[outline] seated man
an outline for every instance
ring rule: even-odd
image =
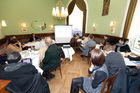
[[[55,77],[54,76],[54,75],[49,73],[49,70],[52,70],[58,67],[59,65],[60,67],[60,53],[59,48],[55,45],[57,44],[54,44],[51,37],[46,37],[45,40],[45,42],[48,47],[48,49],[46,50],[44,59],[42,60],[43,64],[42,66],[43,72],[43,76],[47,78],[47,79]]]
[[[20,52],[22,51],[22,47],[21,43],[19,43],[16,39],[12,39],[8,45],[6,50],[6,54],[8,54],[14,51],[19,52]]]
[[[45,93],[43,92],[44,90],[45,92],[46,93],[49,93],[49,89],[48,85],[45,81],[40,75],[34,66],[30,64],[25,64],[20,62],[21,58],[21,57],[20,53],[16,52],[9,53],[7,57],[8,63],[0,72],[0,79],[9,80],[11,80],[11,84],[10,82],[7,87],[7,91],[11,92],[12,93],[27,93],[28,90],[28,93]],[[37,88],[38,87],[40,88]]]
[[[88,36],[86,34],[81,38],[84,40],[81,41],[82,45],[85,45],[88,40]]]
[[[29,41],[30,42],[35,41],[33,42],[37,41],[38,37],[37,38],[33,32],[32,34]]]
[[[89,35],[88,37],[88,41],[86,42],[84,46],[79,46],[79,47],[82,52],[82,56],[88,56],[89,48],[90,47],[96,46],[96,43],[93,39],[93,35]]]
[[[116,44],[115,52],[131,52],[130,47],[129,47],[127,43],[126,45],[126,39],[122,38],[118,41],[120,42]]]
[[[70,41],[70,45],[73,47],[77,46],[76,45],[76,40],[77,42],[76,35],[74,34]]]
[[[9,44],[11,43],[11,40],[16,39],[18,41],[15,35],[13,35],[9,37],[8,45]]]
[[[113,46],[109,45],[105,45],[107,46],[104,46],[104,52],[106,55],[105,63],[107,67],[109,74],[109,76],[113,76],[115,73],[119,71],[119,69],[124,68],[125,68],[125,64],[124,59],[120,53],[119,52],[115,52],[113,49]]]
[[[108,38],[106,34],[104,37],[104,41],[105,42],[101,43],[100,44],[102,48],[102,50],[104,46],[108,44],[110,44],[111,40],[110,41],[109,36]]]

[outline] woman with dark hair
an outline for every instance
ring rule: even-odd
[[[130,48],[128,44],[126,44],[127,40],[123,38],[122,38],[118,41],[120,42],[116,44],[115,52],[131,52]]]
[[[23,51],[22,50],[22,46],[21,43],[18,42],[17,39],[12,39],[10,43],[8,45],[6,50],[6,54],[8,54],[14,51],[19,52]]]
[[[105,60],[105,57],[103,53],[100,49],[95,49],[91,51],[91,56],[92,62],[90,68],[88,70],[89,74],[91,74],[91,76],[89,77],[84,77],[76,78],[72,79],[72,81],[70,93],[79,93],[79,88],[83,90],[87,93],[100,93],[101,91],[101,89],[103,85],[103,80],[107,78],[108,77],[108,73],[106,65],[104,64]]]
[[[11,40],[16,39],[17,39],[15,35],[11,35],[9,38],[8,44],[12,43],[11,42]]]

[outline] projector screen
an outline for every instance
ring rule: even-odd
[[[58,43],[70,43],[71,37],[72,39],[72,26],[70,25],[56,25],[54,26],[55,32],[55,42]]]

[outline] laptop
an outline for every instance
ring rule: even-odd
[[[24,58],[24,60],[23,58],[21,62],[27,64],[32,64],[32,59],[30,58]]]

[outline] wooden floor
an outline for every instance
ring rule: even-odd
[[[89,64],[85,61],[87,60],[82,60],[82,58],[81,58],[79,53],[74,55],[73,56],[73,60],[72,62],[68,61],[63,61],[62,65],[61,69],[62,67],[62,73],[63,77],[61,79],[60,72],[61,71],[57,70],[53,72],[51,72],[55,74],[55,78],[54,78],[49,81],[48,81],[51,93],[70,93],[70,90],[72,78],[80,77],[83,76],[81,77],[86,76],[88,76],[88,72]],[[80,89],[80,93],[84,93],[81,91]]]

